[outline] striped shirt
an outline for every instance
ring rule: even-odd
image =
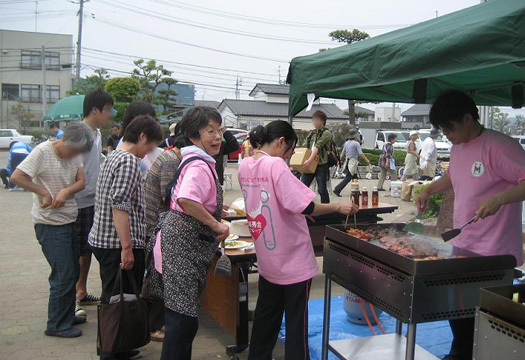
[[[69,160],[63,160],[56,154],[53,148],[53,142],[47,141],[36,147],[17,168],[32,178],[33,182],[46,188],[53,197],[61,190],[74,184],[76,180],[78,169],[83,167],[81,155]],[[69,224],[76,221],[77,213],[77,205],[74,197],[72,196],[67,199],[64,206],[60,208],[53,208],[49,207],[44,209],[40,207],[42,197],[36,194],[33,194],[32,216],[34,224],[61,225]]]
[[[114,224],[112,210],[116,209],[128,212],[132,248],[144,248],[145,240],[144,208],[143,201],[143,186],[140,173],[139,159],[127,151],[116,150],[111,153],[102,166],[98,180],[95,198],[95,217],[93,226],[89,235],[89,243],[92,247],[111,249],[122,248]]]
[[[146,222],[147,234],[154,230],[160,213],[169,209],[164,202],[166,195],[166,188],[169,183],[174,177],[178,168],[180,161],[173,150],[167,150],[158,156],[158,157],[152,165],[149,171],[144,184],[145,194]]]

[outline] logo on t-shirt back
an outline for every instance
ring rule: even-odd
[[[473,176],[478,177],[482,176],[484,173],[484,165],[479,160],[472,165],[472,170],[471,168],[472,174]]]

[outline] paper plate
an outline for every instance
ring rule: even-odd
[[[225,244],[225,249],[228,250],[237,249],[241,249],[251,245],[251,243],[243,241],[237,240],[233,241],[226,241]]]

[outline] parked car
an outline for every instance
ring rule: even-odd
[[[393,133],[397,135],[397,140],[394,144],[394,150],[406,150],[408,145],[407,141],[407,137],[405,137],[404,133],[400,131],[393,131],[384,130],[380,131],[377,131],[376,135],[375,146],[376,149],[382,149],[386,141],[388,141],[388,136]]]
[[[437,147],[438,158],[443,159],[450,159],[450,150],[452,145],[445,135],[440,135],[435,141],[436,149]],[[423,141],[430,135],[430,130],[419,130],[419,138],[416,142],[416,147],[418,154],[421,150]],[[405,136],[408,138],[410,132],[404,132]]]
[[[518,141],[521,145],[524,150],[525,148],[525,136],[523,135],[513,135],[512,137]]]
[[[9,149],[11,144],[18,141],[24,142],[29,144],[33,143],[34,139],[33,136],[28,136],[19,134],[17,130],[13,129],[0,129],[0,148],[5,148]]]
[[[226,128],[226,130],[227,130],[234,135],[243,134],[247,133],[247,130],[243,129],[230,128]]]
[[[241,152],[241,148],[242,144],[246,139],[248,135],[248,134],[244,129],[244,132],[242,133],[238,133],[235,135],[234,135],[237,140],[239,144],[239,148],[235,151],[229,154],[228,155],[228,160],[233,161],[237,161]]]

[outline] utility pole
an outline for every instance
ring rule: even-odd
[[[80,7],[78,15],[79,15],[79,21],[78,32],[77,43],[76,64],[76,88],[77,92],[79,89],[80,81],[80,77],[81,55],[81,48],[82,36],[83,16],[84,4],[84,0],[80,0]]]
[[[282,84],[281,79],[281,67],[279,64],[278,71],[279,81],[279,85],[280,85]]]
[[[242,86],[242,78],[239,78],[237,75],[235,91],[235,96],[238,101],[240,98],[240,86]]]
[[[38,1],[35,1],[35,32],[37,32],[37,27],[38,11]]]
[[[46,71],[45,50],[45,46],[42,46],[41,60],[42,68],[43,83],[42,84],[42,107],[43,115],[44,117],[47,111],[47,88]]]

